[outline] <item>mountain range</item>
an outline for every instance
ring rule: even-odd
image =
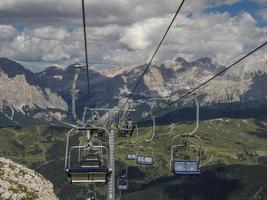
[[[71,100],[71,88],[75,70],[75,65],[70,65],[63,69],[54,66],[46,68],[45,70],[37,73],[32,72],[16,62],[6,58],[0,58],[0,104],[2,114],[4,109],[8,111],[7,107],[30,117],[41,119],[51,120],[55,117],[61,120],[69,116]],[[132,106],[140,109],[138,115],[144,116],[152,111],[165,107],[169,100],[175,101],[180,96],[192,88],[208,79],[221,70],[225,69],[225,66],[213,62],[211,58],[203,58],[190,62],[179,56],[176,60],[166,62],[160,65],[152,65],[145,76],[144,76],[132,97],[134,101]],[[213,106],[219,104],[239,103],[246,104],[252,102],[257,106],[266,104],[267,94],[267,61],[259,57],[253,62],[237,66],[234,70],[229,71],[213,80],[213,81],[199,89],[197,93],[202,106]],[[110,107],[118,105],[120,101],[128,97],[147,64],[135,66],[125,66],[100,72],[93,70],[89,70],[90,78],[90,83],[91,107],[97,107],[105,106]],[[87,105],[87,87],[86,70],[82,68],[77,85],[78,92],[77,99],[77,110],[81,113],[85,105]],[[182,102],[180,105],[187,105],[192,103],[191,99]]]

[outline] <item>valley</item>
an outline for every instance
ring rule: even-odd
[[[264,199],[267,195],[267,173],[266,169],[267,165],[267,149],[266,142],[267,138],[266,127],[266,118],[219,118],[215,119],[209,119],[201,121],[198,134],[202,139],[202,173],[200,176],[186,177],[177,177],[171,175],[169,166],[170,156],[170,146],[172,138],[177,134],[183,133],[192,129],[194,125],[192,121],[181,121],[176,122],[172,133],[170,124],[160,125],[156,127],[156,138],[149,145],[143,141],[151,136],[151,125],[147,124],[139,129],[139,138],[134,134],[131,139],[116,137],[117,150],[116,161],[118,167],[116,173],[117,175],[123,173],[124,163],[129,166],[129,191],[122,196],[122,199],[140,199],[144,200],[153,198],[161,200],[192,199],[200,200],[219,199],[241,200],[250,199]],[[57,195],[64,200],[79,199],[84,199],[84,193],[88,187],[82,185],[78,186],[73,184],[69,184],[64,172],[65,136],[67,129],[63,127],[58,127],[46,125],[36,125],[25,127],[12,127],[0,129],[0,136],[1,156],[9,158],[19,163],[23,164],[40,173],[53,183]],[[130,151],[136,151],[137,145],[148,145],[154,148],[155,164],[153,167],[140,167],[133,161],[125,161],[125,151],[118,147],[126,147]],[[103,199],[104,195],[103,185],[95,188],[100,198]],[[76,137],[73,144],[80,139]]]

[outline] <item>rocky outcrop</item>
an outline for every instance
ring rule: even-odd
[[[56,200],[58,199],[54,193],[53,186],[50,182],[45,179],[39,174],[34,171],[27,168],[21,165],[17,164],[10,160],[1,157],[0,160],[0,199],[5,200],[25,200],[23,199],[32,200]]]
[[[9,77],[6,73],[0,71],[0,110],[3,111],[5,107],[9,107],[30,117],[34,117],[40,119],[41,118],[37,116],[45,116],[50,109],[50,113],[55,113],[56,110],[57,112],[56,116],[60,116],[59,118],[60,120],[65,117],[64,112],[67,112],[68,108],[68,104],[63,100],[63,98],[54,92],[47,88],[43,89],[36,85],[30,85],[26,79],[25,75],[17,75],[13,77]],[[58,114],[60,110],[63,114]]]
[[[67,110],[67,105],[61,97],[54,93],[52,93],[50,89],[45,89],[44,91],[36,86],[32,85],[29,85],[24,75],[18,75],[13,78],[8,78],[4,73],[0,73],[0,102],[5,102],[11,105],[15,105],[19,108],[23,108],[24,105],[26,105],[33,108],[36,107],[44,109],[50,108],[54,109]]]

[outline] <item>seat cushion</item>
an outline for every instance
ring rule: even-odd
[[[199,163],[196,161],[174,161],[173,164],[173,170],[175,174],[185,174],[185,175],[187,174],[191,175],[189,174],[200,174]]]

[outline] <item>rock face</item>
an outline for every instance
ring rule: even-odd
[[[7,106],[14,113],[20,112],[29,117],[34,117],[40,119],[51,119],[46,116],[52,113],[53,117],[57,116],[60,120],[65,117],[68,110],[68,105],[60,95],[48,88],[43,88],[38,85],[35,80],[36,74],[33,73],[17,63],[5,58],[0,58],[0,112],[5,113],[3,114],[9,118],[4,111]]]
[[[0,102],[5,102],[10,105],[15,105],[22,110],[25,105],[31,108],[37,107],[42,109],[46,109],[50,108],[52,109],[67,110],[67,105],[65,101],[61,97],[54,93],[49,89],[45,89],[44,91],[36,86],[32,85],[29,85],[24,75],[18,75],[13,78],[8,78],[4,73],[0,73]]]
[[[53,119],[50,115],[62,118],[60,112],[70,110],[71,102],[71,86],[75,71],[74,65],[70,65],[64,69],[60,69],[56,67],[50,67],[41,72],[33,73],[27,70],[18,64],[8,60],[0,58],[0,69],[3,75],[0,79],[0,106],[3,100],[15,105],[20,108],[24,106],[31,109],[34,107],[48,111],[46,112],[33,112],[32,116],[41,119]],[[226,67],[214,62],[211,58],[202,58],[191,62],[179,57],[178,58],[164,63],[160,65],[152,65],[147,72],[136,89],[132,97],[134,101],[135,106],[140,106],[146,112],[153,108],[163,107],[168,99],[174,101],[179,97],[191,89],[204,82]],[[266,101],[266,89],[267,91],[266,79],[267,75],[266,60],[260,56],[251,59],[233,68],[222,76],[218,77],[208,84],[198,90],[200,100],[202,105],[206,105],[236,103],[246,103],[250,101],[262,102]],[[121,100],[128,97],[147,65],[144,65],[124,67],[108,70],[104,72],[97,72],[90,69],[90,101],[92,107],[110,107],[117,106]],[[77,84],[77,111],[81,116],[84,106],[87,106],[87,83],[86,70],[82,69]],[[184,104],[188,104],[185,100]]]
[[[7,200],[26,200],[24,199],[31,200],[56,200],[58,199],[54,193],[53,186],[50,182],[46,180],[39,174],[34,171],[24,167],[21,165],[17,164],[10,160],[1,157],[0,160],[0,199]]]

